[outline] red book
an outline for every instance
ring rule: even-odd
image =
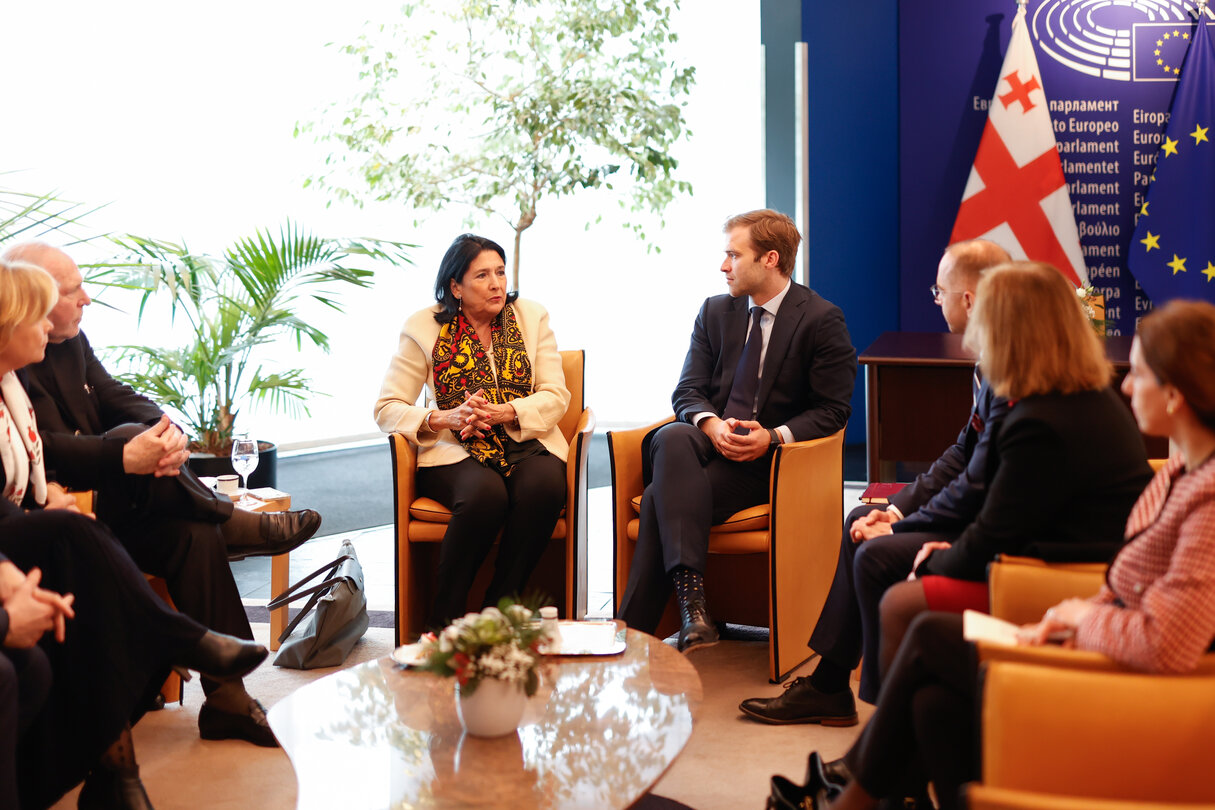
[[[871,484],[865,489],[860,498],[863,503],[872,504],[884,504],[889,503],[889,497],[898,492],[907,485],[906,483],[890,482],[876,482]]]

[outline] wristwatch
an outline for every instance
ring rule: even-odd
[[[773,429],[766,429],[770,437],[770,447],[774,447],[783,443],[779,433]]]

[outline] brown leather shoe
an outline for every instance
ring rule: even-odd
[[[851,726],[859,722],[854,697],[850,689],[828,694],[820,692],[811,685],[808,677],[801,677],[787,684],[782,694],[772,698],[753,698],[742,701],[739,706],[740,711],[758,721],[773,724],[819,723],[825,726]]]

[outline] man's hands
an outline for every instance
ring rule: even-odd
[[[875,509],[854,521],[849,532],[851,539],[856,543],[864,542],[878,536],[893,534],[892,524],[898,521],[894,513],[881,509]]]
[[[766,453],[770,444],[770,435],[757,421],[730,418],[723,420],[715,416],[711,416],[702,420],[699,425],[700,430],[708,436],[717,451],[726,459],[740,462],[758,459]],[[733,432],[738,427],[746,428],[750,432],[742,436]]]
[[[63,643],[65,637],[65,619],[75,617],[72,605],[74,598],[71,594],[61,595],[38,587],[41,579],[41,571],[37,568],[32,569],[28,575],[24,574],[11,562],[0,563],[0,591],[8,590],[1,600],[9,618],[9,630],[3,641],[4,646],[16,648],[28,648],[34,646],[45,632],[53,630],[56,640]]]
[[[180,473],[180,468],[189,459],[188,441],[184,434],[166,416],[162,416],[156,425],[128,440],[123,447],[123,471],[129,474],[152,475],[156,477],[175,476]]]

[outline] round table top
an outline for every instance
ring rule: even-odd
[[[481,806],[545,808],[624,808],[640,798],[665,772],[687,743],[703,696],[697,672],[682,654],[651,636],[628,629],[625,652],[610,656],[553,657],[542,662],[540,690],[529,702],[517,734],[487,740],[464,735],[456,711],[453,679],[405,669],[388,657],[353,667],[313,682],[278,702],[269,713],[269,721],[298,775],[298,808],[435,808]]]

